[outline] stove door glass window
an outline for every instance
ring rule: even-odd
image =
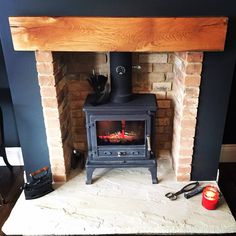
[[[130,121],[125,120],[117,121],[112,121],[106,120],[104,121],[96,121],[97,135],[97,145],[144,145],[145,125],[145,121]]]

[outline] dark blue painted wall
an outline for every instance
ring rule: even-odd
[[[39,1],[23,0],[19,1],[15,0],[0,0],[0,35],[2,42],[11,92],[15,111],[17,125],[25,162],[26,171],[29,172],[48,164],[48,151],[45,139],[45,132],[42,113],[33,52],[14,52],[12,45],[8,22],[8,16],[32,16],[39,15],[56,16],[67,15],[90,16],[204,16],[211,16],[222,15],[230,17],[230,24],[226,51],[223,53],[206,53],[203,71],[203,81],[200,101],[200,105],[196,144],[193,167],[193,178],[201,179],[206,178],[210,179],[215,178],[219,157],[220,146],[222,141],[225,117],[227,106],[235,59],[236,51],[233,42],[236,42],[233,35],[235,33],[236,25],[234,21],[236,14],[233,0],[229,1],[218,1],[206,0],[202,1],[190,0],[180,0],[176,1],[170,0],[112,0],[102,0],[98,1],[90,0],[56,0]]]
[[[11,95],[6,71],[4,58],[3,55],[1,41],[0,42],[0,105],[3,113],[3,117],[4,133],[5,146],[10,147],[15,147],[19,146],[19,142],[17,130],[15,120],[14,111],[12,103]]]
[[[227,119],[226,120],[224,133],[223,144],[236,144],[236,65],[235,63],[234,75],[232,84],[231,89],[231,93],[230,98],[227,115]]]

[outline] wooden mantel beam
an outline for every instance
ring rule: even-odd
[[[168,18],[146,17],[56,17],[9,17],[12,37],[15,50],[32,51],[36,50],[57,51],[118,51],[147,52],[194,51],[223,51],[226,37],[228,17],[172,17]]]

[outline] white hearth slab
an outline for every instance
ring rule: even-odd
[[[236,223],[224,199],[222,199],[217,209],[212,211],[207,210],[201,206],[201,194],[187,200],[182,194],[176,201],[171,201],[164,196],[168,191],[176,191],[183,187],[186,183],[179,183],[175,181],[173,172],[170,167],[169,159],[160,159],[158,169],[159,184],[153,185],[151,182],[150,172],[146,169],[116,169],[110,170],[100,169],[96,170],[93,177],[94,181],[93,185],[86,185],[84,172],[75,173],[71,180],[64,184],[57,187],[55,191],[41,198],[34,200],[25,200],[23,193],[20,197],[3,227],[3,232],[8,235],[67,235],[110,234],[163,234],[222,233],[229,233],[236,232]]]

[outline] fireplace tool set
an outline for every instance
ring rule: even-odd
[[[90,85],[93,89],[95,93],[94,101],[92,101],[93,106],[94,105],[97,105],[102,104],[108,102],[109,98],[109,87],[107,83],[108,79],[109,78],[105,76],[100,74],[95,74],[94,70],[93,69],[93,73],[88,79],[88,81]]]

